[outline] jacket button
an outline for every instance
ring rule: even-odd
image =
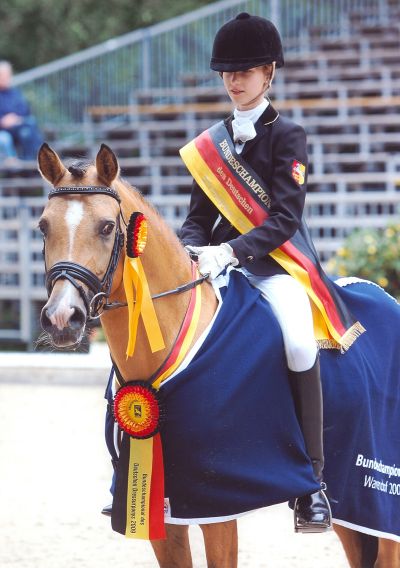
[[[254,256],[248,256],[247,255],[246,260],[251,263],[252,262],[254,262]]]

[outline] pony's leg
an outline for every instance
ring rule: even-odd
[[[341,541],[351,568],[400,568],[400,564],[391,563],[387,558],[393,558],[395,553],[389,551],[392,551],[392,544],[382,545],[382,549],[380,564],[378,558],[378,542],[384,539],[378,539],[377,537],[359,532],[339,525],[334,525],[334,529]],[[389,543],[392,541],[385,541]]]
[[[360,540],[360,536],[358,532],[347,528],[340,525],[334,524],[333,527],[341,542],[345,552],[348,561],[351,568],[361,568],[362,554],[362,549]]]
[[[400,543],[387,539],[379,538],[378,553],[378,557],[374,568],[400,568]]]
[[[207,562],[208,568],[237,568],[238,556],[238,546],[237,521],[227,521],[220,523],[204,524],[200,525],[204,538]]]
[[[166,524],[166,532],[167,536],[166,540],[156,540],[150,541],[160,567],[161,568],[193,568],[188,533],[188,525],[178,525]]]

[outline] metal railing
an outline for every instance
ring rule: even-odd
[[[246,11],[269,18],[276,23],[281,32],[287,52],[309,48],[310,38],[317,34],[319,38],[349,36],[353,15],[359,15],[363,22],[386,24],[390,23],[390,0],[223,0],[197,10],[150,27],[129,33],[80,52],[20,74],[15,77],[15,84],[21,87],[30,101],[41,124],[83,122],[86,108],[91,105],[121,105],[130,103],[135,90],[156,87],[171,87],[180,86],[200,77],[212,84],[215,74],[210,74],[209,61],[213,38],[217,29],[225,22],[241,11]]]
[[[24,342],[32,348],[32,340],[38,329],[38,314],[47,297],[44,285],[44,265],[42,255],[42,238],[37,228],[37,221],[48,198],[44,196],[27,198],[15,197],[0,197],[0,217],[1,221],[0,238],[0,341],[5,339]],[[328,260],[341,244],[346,235],[356,228],[376,227],[385,227],[389,221],[398,221],[400,214],[400,192],[392,191],[357,191],[349,193],[312,193],[307,196],[306,207],[306,217],[317,249],[322,259]],[[180,227],[186,215],[189,202],[189,195],[165,195],[163,196],[152,196],[151,200],[169,224],[176,229]]]

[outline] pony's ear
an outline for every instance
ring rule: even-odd
[[[66,172],[66,169],[56,152],[46,143],[43,143],[39,150],[38,155],[38,166],[40,174],[48,181],[53,185],[59,182],[60,180]]]
[[[119,174],[119,165],[116,157],[113,151],[106,145],[102,144],[98,153],[96,157],[96,167],[98,176],[110,186],[113,181]]]

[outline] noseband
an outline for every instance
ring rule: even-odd
[[[122,213],[120,208],[120,213],[117,218],[115,237],[112,251],[109,263],[104,277],[100,280],[92,271],[81,265],[73,262],[63,261],[55,263],[48,271],[46,269],[45,282],[48,295],[49,297],[55,284],[59,280],[68,280],[78,291],[86,307],[88,320],[97,319],[100,315],[100,311],[110,295],[114,273],[120,258],[121,251],[124,244],[124,234],[121,230],[121,223]],[[101,194],[110,196],[120,204],[121,200],[118,194],[114,189],[104,186],[80,186],[76,187],[57,187],[50,190],[48,197],[50,199],[57,196],[78,194],[89,195],[96,195]],[[91,299],[83,287],[82,282],[92,294]]]

